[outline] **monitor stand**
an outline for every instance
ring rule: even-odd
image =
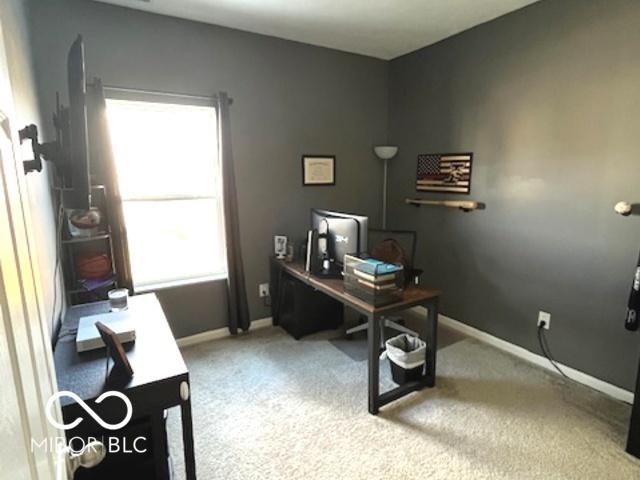
[[[331,261],[327,269],[323,268],[319,268],[315,275],[322,278],[328,278],[343,279],[342,267],[338,265]]]

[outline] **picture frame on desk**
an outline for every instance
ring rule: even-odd
[[[284,259],[287,253],[287,248],[288,240],[287,236],[283,235],[275,235],[274,238],[274,251],[276,258],[280,259]]]
[[[302,180],[303,186],[333,186],[336,182],[336,155],[318,155],[306,154],[302,156]]]
[[[98,321],[95,325],[99,332],[102,339],[106,346],[108,354],[114,361],[114,369],[123,374],[128,378],[133,377],[134,372],[128,360],[127,355],[122,344],[118,338],[116,333],[104,324]]]

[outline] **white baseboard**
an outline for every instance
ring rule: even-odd
[[[214,330],[210,330],[189,336],[176,339],[177,344],[180,348],[207,342],[214,340],[231,336],[227,326]],[[267,318],[258,319],[251,322],[251,329],[248,331],[272,326],[272,317],[265,317]]]
[[[443,315],[439,315],[439,322],[443,325],[459,332],[493,346],[501,350],[552,372],[558,374],[547,358],[470,326],[458,321]],[[611,384],[565,365],[556,362],[566,375],[573,380],[624,402],[629,403],[633,403],[634,393],[619,387]],[[423,307],[416,307],[424,310]]]
[[[558,374],[546,357],[539,355],[528,350],[446,316],[439,314],[439,321],[442,325],[483,342],[554,373]],[[568,366],[558,363],[560,367],[567,376],[573,380],[629,404],[633,403],[634,393],[611,384]],[[208,331],[177,339],[177,343],[180,348],[231,336],[228,327]],[[251,322],[251,330],[272,326],[272,317],[266,317]],[[414,307],[418,310],[424,311],[424,307]]]

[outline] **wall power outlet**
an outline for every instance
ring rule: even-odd
[[[270,296],[269,287],[269,283],[261,283],[263,284],[259,284],[259,297],[261,298],[268,297]]]
[[[551,314],[547,312],[541,311],[539,311],[538,320],[537,325],[540,326],[541,322],[545,322],[544,328],[548,330],[550,327]]]

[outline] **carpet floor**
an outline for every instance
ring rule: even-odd
[[[296,341],[279,328],[264,328],[233,338],[221,339],[182,350],[191,373],[194,432],[198,478],[203,480],[298,479],[383,479],[640,479],[640,461],[624,453],[630,406],[539,368],[482,343],[441,328],[436,388],[418,391],[383,408],[377,417],[367,414],[366,340],[342,340],[340,331],[324,332]],[[184,478],[179,412],[169,417],[169,440],[177,478]],[[393,386],[386,361],[381,366],[381,391]]]

